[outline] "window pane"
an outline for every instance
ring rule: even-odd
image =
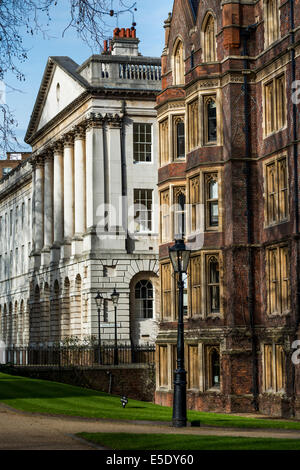
[[[210,100],[207,105],[207,117],[208,123],[207,121],[208,131],[208,142],[212,142],[217,140],[217,130],[216,109],[216,104],[214,100]]]
[[[184,158],[185,156],[185,129],[184,124],[183,122],[179,122],[176,127],[177,129],[177,158]]]
[[[151,161],[152,141],[151,124],[143,124],[133,123],[133,142],[134,162],[140,162]]]

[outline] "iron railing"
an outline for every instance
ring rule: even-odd
[[[76,366],[96,366],[100,364],[98,359],[99,353],[98,346],[82,347],[78,346],[42,347],[20,347],[6,348],[4,356],[6,364],[29,366],[57,366],[61,367]],[[126,345],[118,345],[118,365],[133,364],[153,364],[155,361],[155,345],[134,346]],[[109,366],[114,364],[114,345],[102,345],[101,350],[101,365]]]

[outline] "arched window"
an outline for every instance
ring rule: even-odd
[[[17,343],[23,345],[23,341],[24,325],[24,302],[25,301],[21,300],[20,305],[19,312],[17,320]]]
[[[208,389],[215,388],[220,388],[220,352],[218,346],[208,346],[206,353],[206,375],[207,387]]]
[[[176,45],[174,50],[173,61],[174,59],[174,64],[173,71],[174,77],[173,81],[174,85],[180,85],[184,84],[184,70],[183,49],[183,45],[181,41],[179,40]]]
[[[205,183],[206,191],[206,228],[208,229],[218,227],[219,223],[219,213],[218,190],[218,185],[217,174],[207,174]]]
[[[216,256],[209,256],[207,262],[207,287],[208,313],[220,313],[220,281],[219,262]]]
[[[179,117],[177,116],[174,120],[174,126],[173,124],[174,134],[174,159],[184,159],[185,157],[185,128],[184,117]]]
[[[279,10],[278,5],[278,0],[265,0],[264,5],[264,11],[265,33],[265,46],[268,46],[278,39],[280,35],[278,14]]]
[[[185,207],[186,203],[185,188],[179,187],[174,188],[174,237],[175,239],[179,238],[183,238],[185,234]]]
[[[69,277],[66,277],[64,282],[64,286],[63,299],[61,311],[61,338],[59,339],[64,339],[70,335],[70,282],[68,278]]]
[[[60,289],[58,280],[55,280],[53,290],[53,296],[51,297],[50,304],[50,341],[55,342],[59,340],[60,320]]]
[[[152,283],[148,280],[141,280],[136,284],[135,289],[135,296],[136,312],[139,317],[146,319],[153,318],[153,287]]]
[[[204,132],[205,130],[204,140],[205,144],[211,144],[216,143],[217,139],[217,112],[216,101],[215,97],[205,97],[204,100],[204,111],[205,119]]]
[[[215,26],[215,22],[214,18],[212,14],[208,14],[205,19],[203,23],[202,31],[203,45],[203,62],[216,62],[216,49]]]

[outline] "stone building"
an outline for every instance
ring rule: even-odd
[[[158,145],[155,102],[155,94],[161,90],[160,59],[140,56],[135,28],[121,30],[117,28],[109,46],[101,55],[93,55],[80,66],[68,57],[49,57],[28,128],[25,140],[33,149],[32,156],[17,167],[0,184],[0,215],[1,233],[0,278],[1,335],[7,345],[50,345],[76,336],[81,341],[98,333],[98,323],[95,299],[98,289],[105,299],[101,317],[101,332],[103,342],[114,339],[114,312],[110,297],[114,287],[120,294],[117,313],[118,342],[140,344],[155,342],[156,318],[159,309],[158,280],[158,251],[155,209],[157,205],[157,161]]]
[[[162,54],[162,91],[157,98],[157,104],[160,141],[159,188],[161,209],[160,234],[161,314],[157,344],[157,380],[156,403],[172,405],[173,373],[176,366],[176,340],[177,334],[176,285],[167,251],[175,237],[183,233],[191,251],[188,274],[185,280],[185,365],[187,372],[188,406],[194,409],[233,412],[247,412],[259,409],[263,413],[279,416],[300,416],[300,375],[292,361],[293,341],[299,337],[299,109],[294,85],[299,85],[300,55],[300,2],[279,0],[210,0],[175,0],[172,13],[165,23],[165,47]]]

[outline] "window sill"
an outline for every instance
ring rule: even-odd
[[[280,225],[286,224],[286,223],[290,222],[290,219],[289,218],[279,221],[274,222],[264,226],[264,228],[265,230],[270,229],[274,227],[276,227]]]
[[[276,312],[268,313],[268,316],[272,318],[279,317],[287,316],[291,314],[291,310],[287,310],[289,311],[280,312]]]
[[[134,165],[147,164],[147,165],[155,163],[152,161],[133,161],[133,163]]]
[[[278,133],[283,131],[287,129],[287,124],[285,124],[285,126],[275,130],[272,132],[268,134],[265,134],[263,138],[264,140],[269,138],[277,134]]]
[[[212,387],[208,389],[207,388],[206,392],[220,394],[221,392],[220,387]]]
[[[206,318],[209,319],[214,319],[212,320],[218,319],[222,319],[223,317],[223,316],[220,312],[216,313],[218,312],[214,313],[210,313],[206,315]]]

